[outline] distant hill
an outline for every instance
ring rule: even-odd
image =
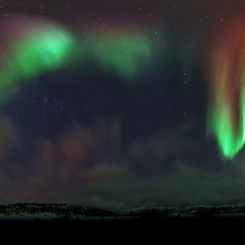
[[[80,205],[58,204],[47,204],[25,203],[18,204],[0,205],[0,219],[33,219],[76,220],[131,220],[129,219],[138,220],[161,220],[175,218],[183,219],[186,218],[207,218],[230,217],[241,217],[245,218],[245,205],[237,206],[218,206],[214,207],[210,206],[188,207],[184,208],[166,208],[162,207],[156,208],[141,208],[121,211],[119,212],[115,212],[108,210],[92,207],[87,207]]]

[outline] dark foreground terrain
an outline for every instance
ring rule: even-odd
[[[39,221],[52,220],[60,221],[64,220],[73,221],[129,221],[134,220],[138,221],[153,220],[159,221],[160,220],[189,220],[197,218],[201,219],[237,218],[243,218],[245,221],[245,205],[237,206],[220,206],[216,207],[208,206],[191,207],[181,208],[142,208],[120,211],[116,212],[92,207],[87,207],[79,205],[57,204],[12,204],[10,205],[0,205],[0,220],[35,220]]]

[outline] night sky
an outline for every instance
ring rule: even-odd
[[[114,209],[122,209],[140,207],[214,205],[239,204],[245,202],[245,82],[245,2],[225,0],[154,1],[146,0],[131,1],[25,0],[0,1],[0,199],[1,203],[26,202],[56,202],[81,204]]]

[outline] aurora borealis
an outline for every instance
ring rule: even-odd
[[[101,64],[102,70],[106,72],[115,72],[126,79],[134,79],[139,72],[140,72],[144,65],[150,65],[151,63],[153,46],[152,48],[150,42],[146,37],[139,35],[133,35],[129,33],[122,33],[117,34],[113,34],[107,33],[103,35],[98,36],[94,42],[93,39],[90,45],[91,54],[98,63]]]
[[[211,67],[211,76],[210,85],[211,93],[208,118],[208,123],[209,131],[217,137],[218,144],[223,155],[228,158],[233,158],[242,148],[245,142],[245,96],[244,92],[245,85],[244,81],[245,77],[244,69],[245,65],[245,58],[244,54],[245,50],[245,38],[244,25],[245,23],[243,19],[239,18],[238,20],[231,22],[220,35],[213,48]]]
[[[7,52],[3,54],[2,60],[4,59],[0,74],[1,79],[0,80],[1,101],[4,101],[14,89],[16,89],[23,80],[27,80],[39,74],[44,71],[60,66],[67,58],[72,45],[72,37],[65,31],[51,24],[46,24],[40,23],[34,18],[29,18],[27,22],[26,19],[16,18],[14,20],[16,25],[23,29],[23,31],[18,30],[17,38],[13,32],[7,41],[8,45],[6,48]],[[9,28],[8,23],[5,23],[2,28]]]
[[[140,207],[239,204],[245,202],[245,152],[244,148],[245,140],[245,6],[243,1],[214,0],[200,1],[189,0],[177,1],[120,1],[116,3],[96,0],[89,1],[61,0],[46,1],[42,0],[10,0],[0,5],[0,199],[3,203],[16,202],[67,202],[106,208],[121,209]]]
[[[84,60],[91,60],[100,66],[104,72],[113,72],[126,79],[134,79],[138,75],[145,65],[150,65],[153,55],[153,47],[147,37],[135,34],[129,31],[120,33],[115,30],[113,33],[107,32],[102,34],[98,31],[93,33],[94,39],[87,41],[87,37],[82,37],[79,43],[73,33],[59,26],[49,22],[45,23],[42,19],[34,18],[30,16],[28,18],[14,17],[10,22],[6,21],[2,26],[3,29],[11,28],[14,24],[17,33],[11,33],[8,38],[7,42],[8,44],[2,58],[4,61],[1,70],[1,77],[0,90],[2,95],[0,100],[4,102],[14,89],[15,92],[21,82],[28,80],[41,74],[47,71],[59,68],[63,64],[68,64],[71,58],[77,62]]]

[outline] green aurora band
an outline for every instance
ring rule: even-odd
[[[243,19],[237,21],[225,29],[223,33],[219,33],[219,35],[212,50],[211,65],[210,93],[209,102],[207,128],[209,134],[213,135],[216,139],[222,156],[227,159],[233,159],[241,150],[245,143],[245,74],[244,70],[245,64],[245,34],[244,30],[245,22]]]
[[[31,79],[31,78],[49,70],[55,69],[61,66],[69,55],[73,42],[73,40],[70,34],[62,29],[54,26],[35,31],[31,31],[19,39],[15,40],[11,44],[7,59],[2,66],[0,70],[0,101],[6,100],[10,95],[24,81]]]
[[[19,29],[22,30],[15,39],[16,34],[9,38],[8,42],[8,46],[3,54],[0,67],[0,102],[6,103],[16,92],[21,85],[37,76],[49,71],[55,70],[64,65],[70,64],[69,69],[73,69],[72,64],[81,63],[85,70],[87,64],[92,65],[98,65],[103,72],[114,73],[123,79],[130,80],[134,79],[149,67],[153,57],[153,45],[148,36],[129,31],[111,31],[106,32],[96,31],[92,32],[87,36],[83,37],[80,42],[68,31],[64,30],[62,27],[47,23],[44,25],[37,22],[26,28],[21,28],[21,22]]]
[[[115,73],[124,79],[131,80],[136,78],[144,69],[146,67],[150,65],[152,59],[153,51],[152,46],[149,39],[143,35],[134,35],[131,33],[115,33],[111,34],[103,35],[99,35],[96,39],[89,42],[89,53],[94,60],[99,64],[103,72],[111,72]]]

